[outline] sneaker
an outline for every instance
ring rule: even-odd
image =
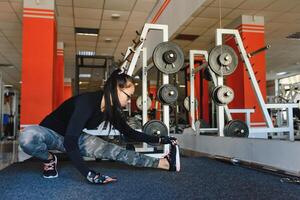
[[[169,171],[175,171],[179,172],[180,170],[180,160],[179,149],[178,145],[169,145],[171,146],[170,148],[170,152],[166,157],[166,158],[168,161],[170,166]]]
[[[53,154],[52,153],[53,158],[52,159],[45,162],[44,165],[43,177],[46,178],[54,178],[58,177],[57,164],[57,157]]]

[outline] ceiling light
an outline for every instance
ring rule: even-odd
[[[179,85],[180,88],[185,88],[187,86],[185,85]]]
[[[14,86],[12,85],[8,84],[10,85],[4,85],[4,87],[8,88],[12,88]]]
[[[95,51],[80,51],[79,50],[78,55],[85,56],[95,56]]]
[[[105,42],[112,42],[112,38],[105,38]]]
[[[98,34],[88,33],[76,33],[76,35],[87,36],[98,36]]]
[[[116,13],[113,13],[111,16],[111,18],[115,19],[119,19],[120,18],[120,14]]]
[[[85,85],[89,83],[90,82],[85,81],[81,81],[80,80],[79,85]]]
[[[92,28],[85,28],[75,27],[75,33],[76,35],[91,36],[98,36],[99,30],[100,29]]]
[[[22,84],[22,81],[19,81],[20,84]]]
[[[289,72],[280,72],[276,73],[277,76],[279,76],[287,74]]]
[[[138,86],[140,84],[136,83],[135,82],[135,86]]]
[[[79,78],[91,78],[91,74],[79,74]]]

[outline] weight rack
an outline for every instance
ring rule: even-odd
[[[146,23],[144,26],[139,38],[137,42],[132,46],[127,49],[123,62],[121,66],[122,71],[126,73],[132,77],[136,64],[141,52],[142,52],[142,103],[143,107],[142,112],[143,113],[142,120],[143,126],[147,121],[147,82],[147,74],[148,70],[153,66],[147,66],[147,51],[146,47],[143,47],[145,41],[147,36],[147,33],[151,30],[155,30],[162,31],[163,35],[163,42],[167,42],[169,37],[168,32],[168,25],[152,24]],[[170,132],[169,121],[169,105],[163,105],[163,122],[167,126],[168,132],[168,136]],[[152,153],[147,155],[155,157],[160,157],[168,152],[169,148],[169,145],[164,145],[163,149],[163,153]],[[143,143],[143,148],[137,148],[136,151],[141,152],[147,152],[150,150],[154,151],[153,148],[149,148],[147,144]],[[163,84],[169,84],[169,76],[163,73]]]
[[[216,29],[216,46],[222,45],[223,35],[233,35],[242,58],[244,62],[253,88],[263,114],[267,127],[260,127],[250,128],[250,115],[253,111],[253,109],[230,109],[226,106],[217,106],[217,118],[218,136],[224,136],[223,130],[224,130],[224,115],[225,113],[230,121],[230,113],[245,113],[246,115],[247,123],[249,127],[249,137],[256,138],[268,138],[268,133],[281,132],[289,132],[289,140],[294,141],[293,113],[293,108],[297,108],[298,104],[293,103],[285,104],[266,104],[263,98],[250,62],[248,58],[254,55],[252,54],[247,54],[238,30],[230,29]],[[278,127],[274,128],[269,114],[267,109],[287,109],[287,126],[283,127]],[[190,53],[190,67],[193,67],[194,67],[194,55],[198,53],[205,56],[206,60],[208,60],[208,55],[206,51],[201,51],[192,50]],[[215,76],[215,74],[210,71],[215,86],[223,85],[223,76]],[[193,130],[197,130],[194,124],[194,99],[190,103],[191,117],[193,121],[192,126]],[[193,85],[194,73],[190,73],[191,86]],[[194,94],[191,87],[191,99],[194,98]],[[265,47],[255,52],[259,52],[269,47]],[[192,68],[191,71],[195,71]]]

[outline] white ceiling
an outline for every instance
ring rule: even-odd
[[[65,44],[65,77],[74,77],[75,53],[81,50],[87,50],[96,51],[96,55],[111,55],[115,56],[115,60],[122,59],[121,52],[125,52],[128,46],[131,46],[133,40],[136,36],[135,31],[140,30],[154,7],[158,1],[153,0],[56,0],[56,15],[58,27],[58,41],[63,41]],[[265,16],[266,43],[271,44],[271,48],[267,52],[267,70],[269,74],[284,71],[300,72],[299,68],[300,58],[300,40],[288,40],[284,37],[295,32],[300,32],[300,0],[207,0],[178,30],[171,38],[180,33],[201,35],[194,42],[174,40],[186,51],[190,49],[209,49],[213,47],[214,33],[216,28],[220,27],[220,5],[221,7],[221,26],[224,27],[242,14],[256,15]],[[15,66],[11,68],[0,67],[6,84],[12,84],[18,87],[21,79],[22,41],[22,14],[23,0],[0,0],[0,64],[10,63]],[[100,33],[98,37],[82,36],[76,36],[74,33],[74,27],[100,28]],[[110,17],[113,13],[118,13],[121,17],[115,20]],[[112,38],[111,42],[105,42],[105,38]]]
[[[292,33],[300,32],[300,0],[217,0],[207,0],[187,21],[176,33],[173,38],[179,33],[186,34],[192,34],[201,35],[193,42],[174,40],[174,41],[181,45],[186,52],[191,49],[199,48],[199,47],[210,50],[214,45],[214,35],[215,29],[220,27],[220,13],[221,15],[221,27],[225,27],[240,15],[256,15],[265,17],[265,30],[266,44],[270,44],[271,48],[267,52],[267,78],[272,79],[276,77],[276,73],[284,71],[291,72],[284,76],[289,76],[293,74],[300,73],[300,40],[289,40],[285,38]]]

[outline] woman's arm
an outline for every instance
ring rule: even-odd
[[[68,156],[71,160],[73,165],[79,170],[82,175],[86,177],[88,173],[90,170],[85,163],[80,153],[78,142],[80,136],[85,125],[93,111],[93,109],[89,101],[85,99],[77,99],[79,100],[75,102],[75,108],[73,112],[72,116],[69,122],[64,139],[64,146],[66,150]]]

